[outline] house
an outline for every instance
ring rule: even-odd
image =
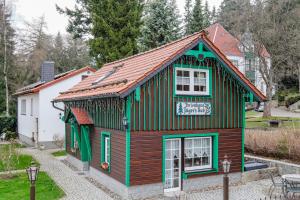
[[[92,75],[69,90],[61,93],[54,101],[65,103],[66,144],[66,150],[68,154],[68,161],[79,168],[85,170],[98,181],[105,186],[125,198],[139,199],[151,196],[182,190],[187,191],[222,184],[222,167],[220,163],[226,154],[232,162],[231,167],[231,181],[235,182],[240,180],[244,167],[244,107],[245,102],[250,100],[265,101],[266,97],[245,77],[211,41],[203,31],[165,45],[130,57],[106,64]]]
[[[19,89],[15,94],[17,97],[18,106],[17,107],[18,131],[20,140],[30,145],[43,145],[47,148],[51,148],[55,147],[53,140],[55,139],[64,139],[65,133],[65,128],[59,117],[63,112],[54,108],[51,101],[61,92],[69,89],[86,77],[92,74],[95,70],[89,67],[85,67],[77,70],[76,69],[56,75],[54,75],[54,63],[47,61],[42,64],[41,69],[41,79],[37,82]],[[64,104],[56,105],[61,108],[64,108]]]
[[[262,76],[259,70],[260,66],[259,58],[253,53],[254,47],[251,32],[247,31],[241,36],[240,40],[236,38],[223,28],[222,24],[216,23],[205,29],[209,32],[208,37],[225,55],[253,84],[264,94],[266,94],[266,84],[262,77]],[[266,59],[269,66],[271,65],[271,59],[270,55],[264,47],[262,54]]]

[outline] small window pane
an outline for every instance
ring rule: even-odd
[[[190,75],[189,71],[184,71],[184,77],[189,77],[190,76],[189,73]]]
[[[183,88],[184,91],[189,91],[189,85],[184,85]]]

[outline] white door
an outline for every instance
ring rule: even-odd
[[[176,138],[177,139],[168,139],[166,140],[165,149],[165,181],[164,186],[165,190],[163,191],[167,192],[180,191],[181,185],[181,140]]]

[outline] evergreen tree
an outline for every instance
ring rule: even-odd
[[[157,47],[177,39],[181,37],[180,26],[180,18],[178,14],[179,12],[175,0],[152,0],[154,1],[149,1],[144,12],[144,24],[142,28],[142,36],[139,41],[140,43],[140,50],[143,51]]]
[[[191,27],[192,15],[191,11],[192,5],[192,1],[190,0],[186,0],[185,3],[185,15],[184,19],[185,25],[185,35],[187,35],[191,34]]]
[[[213,5],[212,11],[210,17],[210,24],[212,24],[216,23],[217,19],[216,7],[214,6]]]
[[[203,18],[204,16],[203,23],[203,28],[208,28],[206,27],[210,26],[210,17],[211,15],[208,4],[208,1],[206,0],[205,3],[204,9],[203,12]]]
[[[204,28],[204,18],[202,5],[201,0],[196,0],[195,3],[192,13],[191,29],[191,33],[192,33],[200,31]]]
[[[75,10],[57,8],[59,12],[67,15],[71,21],[67,30],[75,36],[82,37],[86,34],[91,34],[92,38],[89,42],[91,56],[93,56],[100,67],[105,63],[126,57],[137,53],[137,39],[140,33],[142,6],[139,0],[125,0],[121,1],[109,0],[77,0],[77,3],[81,6],[75,7]]]

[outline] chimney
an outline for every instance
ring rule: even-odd
[[[54,74],[54,62],[50,61],[44,61],[41,66],[41,73],[40,71],[41,77],[41,81],[44,82],[48,82],[53,80],[55,75]]]

